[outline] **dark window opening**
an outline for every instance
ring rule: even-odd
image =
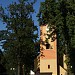
[[[48,65],[48,69],[50,69],[50,65]]]
[[[47,43],[46,45],[46,49],[49,49],[50,48],[50,44]]]

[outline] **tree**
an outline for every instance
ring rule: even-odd
[[[7,60],[7,69],[10,70],[10,68],[14,68],[13,67],[17,69],[17,65],[18,67],[18,75],[22,75],[23,74],[23,70],[22,67],[25,66],[24,68],[26,71],[26,73],[30,71],[29,70],[32,68],[33,60],[33,55],[35,51],[35,43],[37,39],[37,35],[38,37],[37,33],[34,32],[37,31],[37,27],[34,25],[34,21],[32,19],[32,13],[34,12],[33,5],[35,2],[35,0],[32,2],[28,0],[18,0],[18,2],[14,2],[8,6],[7,10],[9,11],[5,12],[4,11],[4,10],[1,6],[0,16],[2,21],[7,24],[7,28],[6,32],[8,32],[4,34],[5,36],[4,35],[5,41],[3,43],[4,53]]]
[[[5,65],[6,61],[2,51],[0,49],[0,75],[6,75],[6,69]]]
[[[59,1],[55,0],[45,0],[45,2],[42,2],[41,5],[40,10],[38,15],[39,19],[39,21],[41,25],[48,24],[49,28],[49,31],[51,31],[53,27],[54,31],[51,35],[48,36],[51,38],[50,36],[54,34],[55,32],[57,35],[57,50],[59,55],[60,53],[60,55],[64,53],[66,54],[66,58],[67,58],[66,62],[68,69],[67,67],[67,71],[68,75],[71,70],[71,64],[72,66],[71,62],[71,58],[70,58],[72,51],[71,51],[74,47],[75,49],[75,43],[74,45],[75,38],[74,40],[75,36],[75,7],[74,9],[75,3],[74,5],[75,1],[73,0],[57,0]]]

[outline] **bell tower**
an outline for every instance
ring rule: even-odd
[[[61,59],[60,56],[57,55],[57,44],[56,33],[54,33],[54,29],[52,28],[50,32],[49,29],[48,25],[43,25],[41,26],[40,27],[40,53],[36,58],[34,61],[34,70],[36,74],[34,75],[66,75],[66,70],[67,68],[65,62],[64,62],[66,58],[66,56],[67,55],[63,54]],[[58,63],[57,61],[58,59]]]
[[[50,33],[49,30],[48,25],[43,25],[45,26],[40,26],[40,74],[43,75],[49,75],[47,74],[52,75],[57,75],[57,47],[56,34],[50,35],[52,34],[54,30],[52,28],[52,30]],[[51,36],[49,39],[48,35]]]

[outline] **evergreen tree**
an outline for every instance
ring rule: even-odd
[[[75,7],[75,1],[73,0],[57,0],[59,1],[55,0],[45,0],[45,2],[42,2],[41,5],[40,10],[38,15],[39,19],[39,21],[41,25],[48,24],[49,28],[49,31],[51,31],[53,27],[54,31],[55,30],[50,36],[49,34],[50,39],[52,34],[53,35],[55,32],[57,35],[57,47],[58,51],[57,49],[58,54],[60,54],[60,55],[64,53],[66,54],[66,58],[67,58],[65,62],[66,62],[68,69],[67,67],[67,71],[68,75],[71,70],[71,64],[72,66],[71,62],[71,58],[70,58],[72,51],[73,48],[75,48],[75,43],[74,45],[75,41],[74,43],[75,39],[74,40],[75,36],[75,10],[74,5]]]
[[[26,75],[27,75],[27,71],[29,74],[29,70],[32,68],[33,64],[33,58],[35,50],[35,43],[37,39],[37,35],[38,37],[37,33],[34,32],[37,31],[37,27],[35,26],[33,21],[32,18],[32,13],[34,12],[33,5],[35,2],[35,0],[32,2],[29,0],[18,0],[18,2],[14,2],[8,6],[7,10],[9,11],[5,12],[4,11],[2,7],[1,6],[0,14],[1,20],[5,23],[7,24],[6,27],[7,28],[6,33],[4,33],[5,36],[4,37],[5,41],[3,43],[4,53],[7,60],[7,65],[6,63],[8,71],[11,69],[9,68],[15,68],[16,70],[18,65],[18,75],[22,75],[23,74],[23,70],[22,67],[25,66],[24,68],[25,70]],[[10,73],[11,75],[11,72]]]
[[[6,75],[6,66],[5,68],[6,61],[2,51],[1,50],[0,48],[0,75]]]

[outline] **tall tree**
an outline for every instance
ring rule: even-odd
[[[55,32],[57,35],[57,44],[58,54],[63,53],[61,54],[65,53],[66,55],[66,59],[67,57],[66,63],[68,68],[67,69],[68,75],[71,70],[71,64],[72,66],[71,62],[71,58],[70,57],[72,52],[72,48],[75,48],[75,43],[74,45],[75,41],[74,43],[75,39],[74,40],[75,36],[75,10],[74,5],[75,7],[75,1],[73,0],[45,0],[45,2],[42,2],[41,5],[40,10],[38,16],[39,17],[39,21],[41,25],[48,24],[49,28],[49,31],[51,31],[53,27],[54,31],[55,30],[52,34],[52,36]],[[50,35],[49,36],[51,39]]]
[[[9,67],[7,67],[9,71],[10,69],[11,68],[15,68],[17,69],[16,67],[18,66],[18,75],[22,75],[23,73],[22,67],[24,67],[25,71],[26,69],[28,73],[31,68],[33,63],[33,55],[35,51],[35,44],[34,44],[37,39],[37,35],[38,36],[36,32],[34,31],[37,31],[37,27],[34,25],[34,21],[32,19],[32,13],[34,12],[33,5],[35,2],[35,0],[33,2],[29,0],[18,0],[18,2],[14,2],[8,6],[7,10],[9,11],[5,12],[4,11],[2,7],[1,6],[0,16],[2,21],[7,24],[6,28],[7,28],[6,32],[7,32],[5,35],[5,41],[3,43],[4,53],[6,57],[7,61],[7,64],[5,64]]]
[[[6,61],[2,51],[1,50],[0,48],[0,75],[6,75],[6,66],[5,68]]]

